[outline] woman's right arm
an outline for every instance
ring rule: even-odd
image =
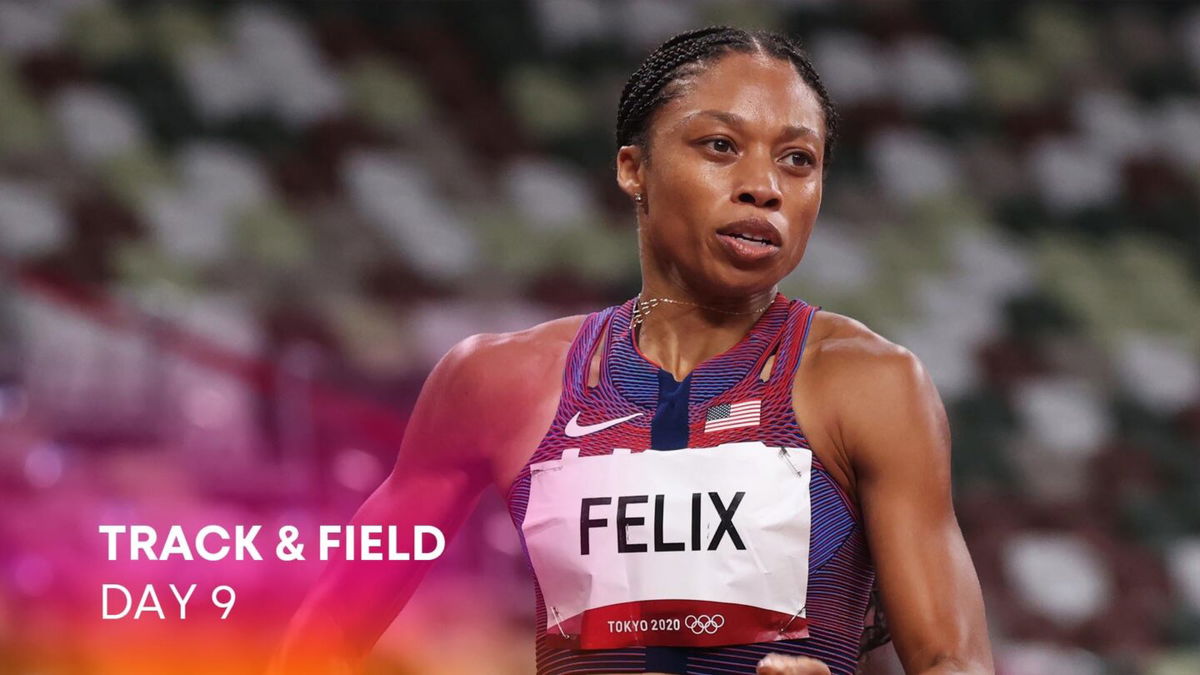
[[[496,369],[495,336],[476,336],[457,345],[434,367],[421,392],[403,438],[392,473],[360,507],[350,524],[396,526],[400,542],[408,541],[414,525],[430,525],[440,529],[448,543],[475,506],[492,475],[488,451],[495,440],[489,420],[496,414],[485,405]],[[272,675],[358,673],[362,660],[410,597],[433,561],[349,561],[337,559],[329,562],[320,579],[302,603],[269,670]]]

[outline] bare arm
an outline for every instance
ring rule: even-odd
[[[852,462],[869,545],[876,565],[881,594],[895,646],[906,673],[993,673],[993,667],[979,582],[953,511],[950,483],[950,435],[943,404],[923,365],[909,352],[877,338],[848,371],[839,388],[839,430]]]
[[[395,469],[355,513],[352,525],[396,525],[403,540],[416,524],[439,527],[448,542],[475,507],[491,476],[485,452],[489,439],[472,430],[487,429],[489,413],[479,389],[485,387],[488,355],[478,336],[459,344],[435,367],[424,386],[399,449]],[[291,622],[286,639],[270,670],[273,675],[296,675],[311,673],[352,673],[410,597],[434,561],[356,561],[336,560],[331,561]]]
[[[797,416],[808,425],[810,440],[819,441],[826,467],[849,490],[859,504],[895,646],[906,674],[985,674],[994,672],[979,583],[953,512],[950,487],[950,438],[944,407],[922,364],[908,351],[889,342],[852,319],[824,312],[825,326],[811,338],[796,390]],[[759,675],[828,675],[828,668],[814,659],[773,654],[758,665]]]

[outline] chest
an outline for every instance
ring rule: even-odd
[[[505,495],[529,464],[555,455],[564,449],[577,448],[585,455],[606,454],[618,449],[641,451],[651,447],[654,410],[620,405],[602,400],[590,406],[562,407],[563,371],[567,364],[567,351],[564,347],[555,369],[530,375],[538,378],[536,396],[521,403],[520,424],[511,428],[510,432],[491,440],[493,481],[499,494]],[[833,483],[854,503],[853,475],[848,457],[837,437],[835,414],[822,401],[819,381],[801,364],[792,384],[790,401],[769,409],[765,418],[760,403],[758,424],[753,424],[755,412],[753,401],[762,401],[761,391],[750,391],[740,399],[727,401],[728,410],[715,410],[710,423],[709,405],[688,411],[689,437],[703,441],[705,424],[718,431],[723,424],[731,427],[720,438],[725,441],[776,441],[784,444],[803,445],[811,451],[814,463],[828,474]],[[600,361],[597,357],[591,364],[590,381],[598,384]],[[566,417],[557,430],[553,429],[557,417],[565,413]],[[566,435],[569,426],[573,436]]]

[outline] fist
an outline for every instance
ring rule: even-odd
[[[775,653],[766,656],[758,663],[756,671],[757,675],[830,675],[830,670],[826,665],[815,659],[804,657],[787,656]]]

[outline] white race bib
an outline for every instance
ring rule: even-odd
[[[769,447],[754,441],[705,448],[638,452],[620,449],[609,455],[578,457],[578,450],[565,450],[561,459],[531,464],[530,496],[522,530],[547,611],[546,637],[558,646],[592,649],[638,646],[716,646],[808,637],[805,610],[811,518],[809,489],[812,455],[808,449]]]

